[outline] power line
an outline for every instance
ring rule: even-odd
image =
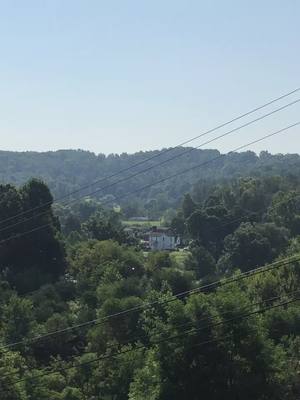
[[[195,321],[190,321],[182,324],[172,325],[171,326],[172,329],[176,329],[184,328],[195,325],[195,323],[208,322],[218,319],[227,315],[231,313],[231,311],[226,311],[209,317],[200,318]],[[129,341],[115,343],[107,346],[105,350],[117,348],[121,345],[122,346],[134,344],[139,341],[150,338],[146,334],[136,336]],[[255,303],[250,304],[243,308],[244,311],[246,311],[250,308],[256,307],[265,304],[281,299],[283,296],[278,295]],[[19,371],[7,374],[1,376],[2,379],[11,376],[18,375]],[[93,354],[96,352],[90,351],[84,351],[79,355]],[[290,295],[300,292],[300,290],[288,294]],[[73,361],[77,357],[71,357]],[[201,328],[204,330],[207,327],[205,326]]]
[[[200,138],[216,131],[226,126],[258,111],[293,94],[294,94],[300,90],[300,88],[296,88],[296,89],[278,97],[266,103],[236,117],[211,129],[206,131],[199,135],[180,143],[172,148],[166,149],[157,154],[154,155],[117,172],[110,175],[102,178],[95,181],[90,184],[82,186],[79,188],[65,195],[58,198],[53,201],[56,203],[75,194],[79,192],[95,185],[108,179],[110,179],[136,167],[142,165],[175,149],[186,145]],[[50,201],[37,206],[30,209],[9,217],[0,221],[0,225],[4,223],[42,208],[47,206],[52,205],[52,201]]]
[[[148,184],[133,191],[126,193],[122,196],[117,197],[115,200],[120,200],[122,199],[150,188],[158,184],[187,173],[192,171],[203,166],[218,160],[219,159],[224,157],[222,154],[211,159],[176,173],[163,178],[150,184]],[[231,150],[231,152],[236,152],[252,145],[279,134],[299,125],[300,125],[300,121],[293,124],[283,128],[270,134],[264,136],[258,139],[243,145]],[[52,225],[49,223],[38,227],[10,237],[0,241],[0,245],[5,243],[11,240],[19,238],[23,236],[40,230]]]
[[[268,265],[267,267],[263,266],[246,272],[238,276],[216,281],[196,288],[173,295],[172,298],[164,301],[156,301],[138,306],[100,318],[92,320],[63,329],[50,332],[46,334],[29,339],[27,339],[0,346],[0,350],[17,346],[17,345],[26,344],[41,340],[53,336],[65,333],[74,330],[83,328],[87,326],[93,325],[93,326],[102,324],[110,319],[122,316],[145,309],[147,309],[155,305],[161,305],[175,301],[179,298],[192,294],[198,293],[216,287],[221,286],[244,279],[247,277],[269,271],[275,268],[286,265],[296,261],[300,261],[300,257],[291,258],[289,257],[285,263],[285,259]]]
[[[139,345],[134,348],[127,349],[116,353],[115,354],[103,355],[92,360],[61,368],[57,368],[56,370],[39,374],[29,377],[23,378],[10,383],[14,384],[22,382],[29,380],[33,380],[56,373],[61,373],[74,368],[78,368],[82,366],[90,365],[102,360],[106,359],[110,359],[121,355],[143,349],[147,349],[145,345]],[[254,315],[260,314],[273,309],[288,305],[295,302],[299,300],[299,298],[293,298],[295,299],[290,299],[275,305],[270,306],[256,311],[249,312],[249,313],[234,317],[227,320],[218,322],[209,326],[205,327],[205,329],[218,326],[225,325],[225,324],[241,320],[246,319]],[[186,335],[195,334],[203,329],[202,327],[200,328],[195,328],[170,337],[157,340],[151,342],[151,345],[155,345],[185,337]]]
[[[261,223],[257,221],[253,221],[245,219],[255,215],[255,213],[256,212],[248,210],[250,211],[246,211],[246,215],[242,215],[227,222],[221,224],[215,227],[209,226],[205,229],[207,230],[205,231],[212,232],[219,230],[224,227],[226,227],[238,222],[241,222],[253,224],[257,224]]]
[[[115,199],[119,200],[123,197],[127,197],[133,194],[149,188],[163,182],[176,177],[192,171],[200,167],[208,164],[211,162],[217,161],[219,159],[224,157],[222,154],[218,156],[203,163],[198,164],[194,166],[177,173],[161,179],[160,180],[142,187],[132,192],[128,193],[121,197]],[[241,146],[237,147],[229,152],[236,152],[254,144],[256,144],[266,139],[276,135],[294,127],[300,125],[300,121],[279,130],[270,134],[264,136],[258,139]]]
[[[250,270],[239,275],[224,279],[223,279],[182,292],[173,295],[172,298],[162,301],[156,301],[139,305],[119,312],[108,315],[104,317],[92,320],[66,328],[50,332],[46,334],[28,339],[25,339],[0,346],[0,350],[3,354],[12,348],[21,345],[25,345],[48,338],[54,336],[63,334],[77,329],[81,329],[91,325],[95,326],[103,324],[111,319],[123,316],[146,309],[151,308],[152,306],[170,303],[188,295],[192,295],[201,292],[207,291],[215,288],[222,287],[228,284],[240,281],[249,277],[264,273],[283,266],[288,265],[294,262],[300,261],[300,256],[293,257],[288,257],[285,259],[272,263],[267,266],[264,266]]]
[[[228,339],[231,338],[232,340],[232,334],[227,334],[229,335],[226,335],[221,338],[217,338],[209,340],[203,341],[194,345],[190,346],[189,349],[213,343],[219,343],[224,341],[224,339]],[[0,380],[7,377],[14,376],[20,374],[20,371],[16,372],[15,372],[4,375],[1,376]],[[256,329],[248,327],[248,330],[247,328],[248,333],[254,333]],[[48,367],[43,371],[49,371],[49,374],[54,373],[56,373],[56,371],[52,372]],[[122,363],[127,363],[132,362],[131,360],[122,360]],[[142,348],[138,348],[140,349],[135,348],[134,351],[138,351],[145,350]],[[83,355],[88,354],[95,354],[91,352],[89,353],[83,353]],[[117,356],[113,355],[112,358],[117,358]],[[21,372],[27,372],[27,370],[25,370]],[[30,380],[30,377],[26,378],[26,379]],[[58,372],[61,370],[57,371]],[[1,393],[1,388],[0,391]]]
[[[83,195],[76,199],[71,200],[63,205],[66,206],[75,203],[82,198],[86,197],[87,195],[90,196],[122,183],[127,181],[142,174],[165,164],[178,158],[188,154],[206,145],[216,141],[244,128],[264,119],[300,102],[300,99],[298,99],[285,105],[250,121],[209,140],[195,147],[184,150],[181,154],[176,154],[170,158],[164,160],[157,164],[152,166],[152,165],[141,171],[139,171],[127,177],[125,177],[115,182],[109,184],[103,187],[97,189],[91,192],[86,195]],[[24,220],[19,221],[0,229],[0,233],[15,227],[16,226],[26,223],[31,220],[47,214],[48,214],[49,210],[47,210],[40,213],[34,215]],[[110,200],[108,201],[104,201],[102,205],[110,204]]]
[[[253,212],[249,211],[249,212],[245,213],[249,215],[243,215],[239,217],[233,219],[227,222],[221,224],[215,227],[209,226],[206,229],[206,231],[211,232],[217,231],[224,227],[226,227],[238,222],[241,222],[253,224],[260,224],[257,221],[245,220],[245,218],[253,216]]]
[[[260,222],[244,219],[253,215],[253,213],[252,211],[248,211],[250,212],[245,213],[249,215],[243,215],[239,217],[233,219],[216,227],[210,227],[212,226],[207,227],[207,230],[211,232],[213,232],[218,230],[221,228],[232,225],[233,224],[241,221],[242,222],[253,224],[256,224]],[[41,288],[28,292],[25,293],[24,296],[31,296],[39,292]],[[11,289],[13,293],[14,294],[18,295],[17,294],[14,290],[15,289]],[[47,226],[48,226],[48,224],[44,225]]]

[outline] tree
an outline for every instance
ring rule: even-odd
[[[17,214],[20,210],[27,214],[19,215],[17,223],[12,224],[13,226],[10,230],[6,230],[1,234],[4,241],[0,246],[0,250],[1,262],[0,269],[2,273],[11,284],[16,286],[21,291],[29,291],[38,288],[41,284],[57,280],[59,276],[63,274],[65,269],[64,250],[62,241],[58,238],[59,226],[56,219],[53,215],[51,207],[52,201],[52,197],[46,185],[40,181],[36,180],[32,180],[17,191],[10,187],[6,188],[2,188],[7,194],[2,201],[2,207],[8,207],[13,214],[12,204],[16,205],[14,213]]]
[[[195,202],[192,199],[190,194],[186,194],[183,201],[182,206],[183,215],[185,219],[189,218],[192,213],[196,210],[197,206]]]
[[[224,243],[224,256],[219,260],[218,265],[220,271],[225,272],[234,268],[239,268],[244,271],[260,266],[262,266],[266,263],[271,261],[283,251],[288,246],[289,232],[284,228],[280,228],[275,225],[270,223],[258,224],[242,223],[238,229],[233,234],[226,236]]]
[[[2,314],[4,325],[4,337],[7,342],[17,342],[29,337],[34,324],[33,322],[33,306],[31,301],[27,299],[21,298],[15,295],[14,295],[9,298],[9,300],[4,306],[2,310]]]
[[[200,243],[206,247],[208,247],[217,254],[219,253],[223,238],[228,234],[228,232],[232,227],[228,223],[231,219],[228,213],[227,209],[222,206],[215,206],[213,207],[201,208],[192,213],[186,222],[187,226],[187,230],[191,238],[198,240]]]
[[[213,256],[202,246],[193,246],[191,250],[191,254],[185,262],[185,266],[187,270],[191,270],[195,271],[197,278],[200,279],[213,276],[216,272],[216,262]]]
[[[130,386],[129,396],[129,400],[160,400],[161,372],[161,368],[156,356],[157,351],[151,350],[146,354],[145,365],[140,369],[136,370],[135,374],[134,379]]]
[[[180,235],[184,235],[185,231],[185,220],[181,211],[179,211],[176,216],[172,219],[171,224],[171,228],[174,232],[175,233]]]
[[[17,215],[23,211],[22,206],[22,199],[20,193],[14,186],[10,185],[0,185],[0,216],[1,220],[6,220],[8,217],[13,219],[9,220],[7,225],[12,225],[17,222],[18,218],[11,218]],[[4,235],[1,232],[1,238],[4,239],[10,235],[15,231],[9,229],[9,232]]]
[[[30,398],[27,395],[24,382],[17,384],[14,382],[20,379],[21,375],[20,371],[26,366],[24,358],[20,356],[20,354],[11,351],[7,351],[2,354],[0,360],[0,371],[1,377],[5,377],[0,379],[0,384],[1,400],[26,400]]]
[[[268,210],[268,215],[270,220],[280,226],[284,226],[291,231],[292,235],[300,235],[300,193],[296,191],[281,192],[282,191],[277,193],[274,197],[271,205]]]
[[[20,193],[22,197],[23,203],[23,207],[24,211],[28,211],[34,209],[39,208],[39,211],[50,211],[53,202],[53,198],[51,194],[49,189],[45,183],[40,180],[36,179],[31,179],[21,188]]]
[[[83,224],[83,231],[85,231],[88,237],[102,241],[107,240],[114,240],[120,243],[125,243],[128,239],[123,229],[121,222],[117,213],[113,212],[106,214],[98,212],[90,217],[87,222]]]

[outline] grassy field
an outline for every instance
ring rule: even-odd
[[[190,254],[190,252],[188,251],[177,251],[170,253],[170,257],[174,266],[178,268],[183,268],[184,266],[185,261],[186,261]]]
[[[137,221],[126,220],[122,221],[123,225],[128,226],[144,226],[146,227],[159,226],[161,225],[161,221],[159,220],[141,221]]]

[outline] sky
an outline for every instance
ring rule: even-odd
[[[300,2],[296,0],[216,0],[198,1],[159,0],[143,1],[113,0],[109,1],[95,0],[0,0],[0,150],[43,151],[62,149],[82,149],[104,154],[140,151],[174,146],[270,100],[299,87],[300,55]],[[300,120],[300,102],[298,104],[203,148],[215,148],[225,152]],[[264,150],[274,153],[300,153],[300,127],[249,148],[257,152]],[[299,98],[300,92],[267,109],[232,126],[236,126]],[[201,147],[201,139],[190,144]],[[224,129],[204,139],[224,133]]]

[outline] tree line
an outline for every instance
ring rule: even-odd
[[[99,184],[77,193],[67,199],[77,198],[90,193],[102,187],[106,187],[104,191],[100,190],[91,196],[96,199],[113,203],[114,200],[124,208],[128,217],[139,215],[148,215],[152,218],[159,216],[168,209],[178,208],[184,194],[192,190],[193,186],[198,183],[198,196],[202,195],[211,183],[217,184],[241,177],[255,176],[288,176],[293,175],[297,180],[300,170],[300,156],[296,154],[280,155],[272,155],[266,152],[261,152],[259,156],[250,151],[239,153],[220,154],[218,150],[205,150],[180,147],[130,154],[125,153],[105,155],[79,150],[64,150],[40,153],[34,152],[14,152],[0,151],[0,183],[10,183],[20,186],[26,183],[32,176],[42,179],[47,184],[55,198],[66,196],[70,193],[97,180],[102,180]],[[150,184],[174,174],[172,179],[165,181],[141,191],[137,189]],[[111,185],[117,180],[126,179],[133,174],[137,175],[133,179],[125,180],[117,185]],[[183,175],[179,175],[181,171],[198,166],[202,165]],[[134,195],[127,197],[128,193],[134,191]],[[112,178],[106,178],[115,174],[119,176]],[[120,174],[120,170],[127,170]]]

